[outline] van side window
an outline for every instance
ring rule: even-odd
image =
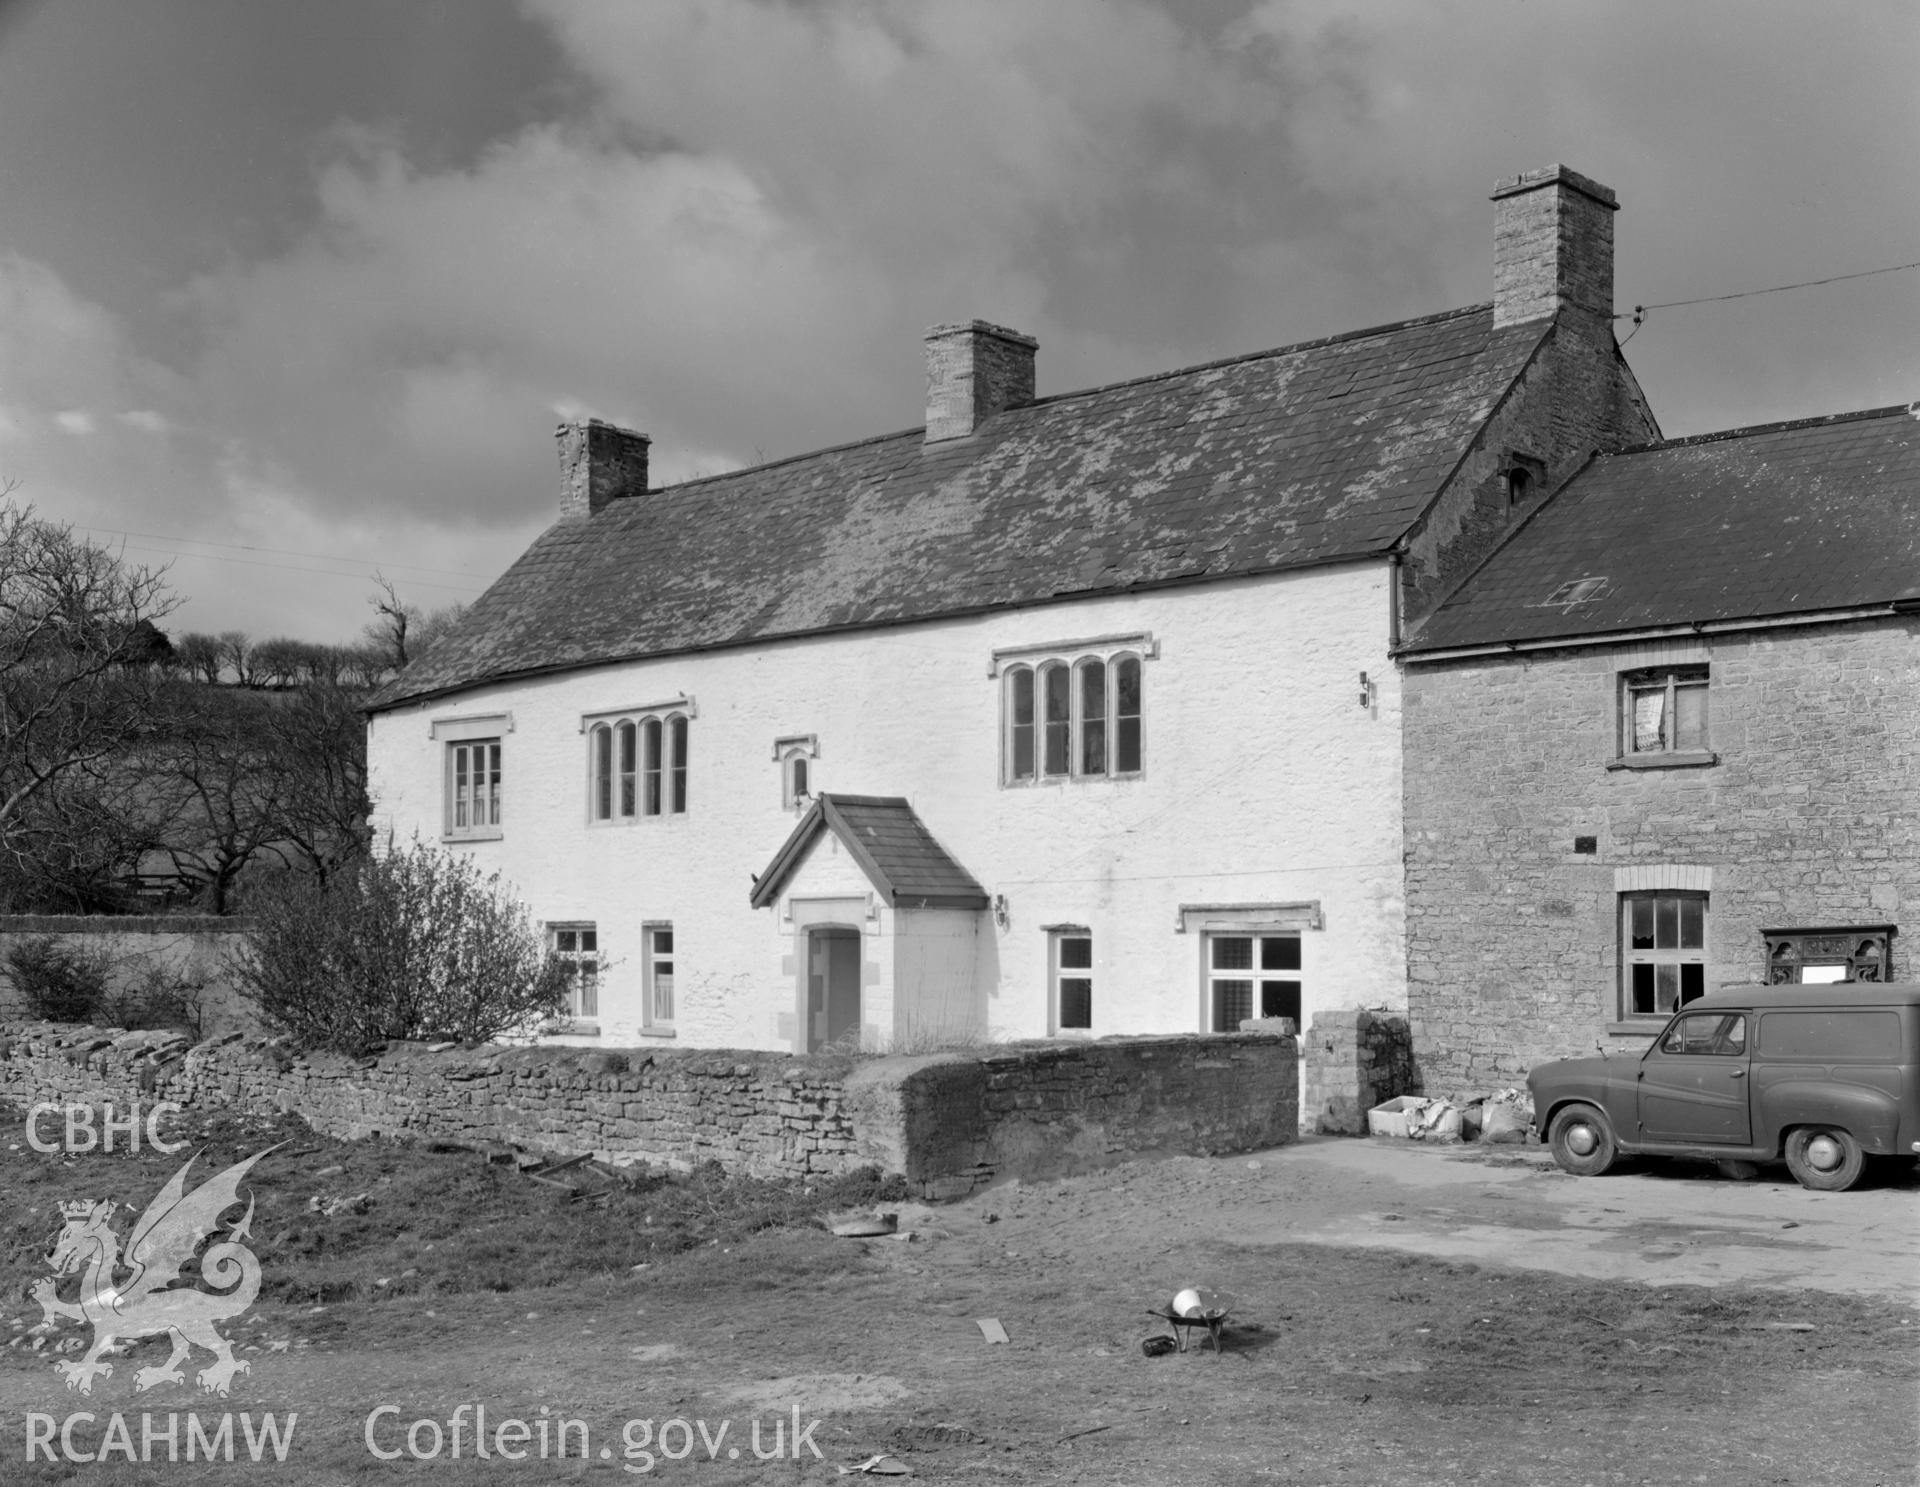
[[[1898,1061],[1902,1044],[1899,1014],[1890,1010],[1770,1011],[1760,1018],[1759,1049],[1763,1056],[1775,1058],[1801,1058],[1826,1062],[1849,1061],[1884,1063]]]
[[[1702,1013],[1681,1017],[1672,1024],[1660,1043],[1661,1052],[1669,1054],[1735,1056],[1745,1055],[1746,1047],[1745,1013]]]

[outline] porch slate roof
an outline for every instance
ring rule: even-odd
[[[1902,406],[1671,440],[1597,457],[1520,525],[1436,610],[1403,652],[1410,657],[1456,648],[1885,606],[1920,605],[1920,421]]]
[[[1546,335],[1550,320],[1496,330],[1484,305],[1033,402],[992,416],[970,436],[927,444],[920,428],[615,500],[589,519],[557,522],[477,600],[462,621],[374,697],[370,711],[514,676],[869,626],[885,625],[1322,564],[1385,553],[1422,516]]]
[[[749,897],[753,909],[771,905],[821,832],[831,830],[840,838],[890,908],[985,909],[990,901],[978,882],[939,845],[905,798],[820,794],[756,881]]]

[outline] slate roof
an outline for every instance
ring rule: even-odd
[[[751,907],[760,908],[772,903],[821,831],[832,830],[845,845],[891,908],[985,909],[989,899],[977,881],[940,846],[904,798],[820,794],[755,883],[750,895]]]
[[[838,630],[979,612],[1181,582],[1220,579],[1382,553],[1403,535],[1432,500],[1547,332],[1547,320],[1496,331],[1485,305],[1035,402],[991,416],[973,435],[927,445],[919,428],[617,500],[589,519],[553,525],[473,606],[461,622],[373,699],[372,710],[512,676]]]
[[[1596,457],[1519,527],[1440,605],[1404,650],[1409,657],[1450,648],[1586,636],[1678,625],[1715,624],[1920,601],[1920,422],[1901,406],[1667,441]]]

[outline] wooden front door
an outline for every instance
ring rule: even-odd
[[[808,1051],[815,1051],[850,1035],[857,1038],[861,1024],[861,938],[857,931],[842,929],[820,929],[809,934],[809,974]]]

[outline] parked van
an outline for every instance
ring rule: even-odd
[[[1647,1154],[1755,1162],[1783,1159],[1803,1187],[1841,1191],[1857,1182],[1868,1158],[1920,1155],[1920,984],[1841,983],[1723,988],[1685,1004],[1641,1056],[1591,1057],[1543,1063],[1529,1074],[1537,1128],[1561,1167],[1580,1176],[1604,1173],[1623,1155]]]

